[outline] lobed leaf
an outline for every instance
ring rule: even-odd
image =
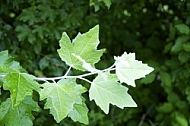
[[[4,82],[3,86],[4,90],[9,90],[11,94],[11,98],[13,107],[15,107],[19,105],[27,96],[32,96],[33,90],[39,91],[39,84],[36,82],[34,80],[35,77],[26,73],[11,73],[7,74],[4,78]]]
[[[74,40],[73,38],[72,44],[67,34],[64,32],[60,41],[60,47],[62,48],[58,49],[58,51],[59,55],[64,62],[66,62],[67,65],[71,66],[76,69],[84,71],[86,71],[86,69],[84,69],[82,65],[83,63],[76,57],[74,55],[80,56],[84,61],[88,63],[93,67],[94,67],[94,64],[97,63],[105,50],[106,49],[97,50],[97,47],[99,43],[99,27],[98,25],[96,26],[87,32],[83,34],[78,34]]]
[[[33,25],[37,20],[37,19],[34,12],[34,8],[32,7],[26,9],[25,10],[24,8],[20,16],[19,15],[19,19],[25,22],[28,22],[30,24],[28,25]]]
[[[58,124],[62,119],[64,119],[69,113],[69,112],[73,111],[74,107],[74,104],[78,104],[80,105],[82,104],[82,100],[81,93],[85,92],[86,90],[85,88],[80,85],[77,85],[76,80],[77,79],[63,79],[55,83],[46,83],[42,85],[42,88],[40,92],[40,100],[48,99],[47,100],[45,105],[45,109],[50,109],[50,113],[54,116],[54,118]]]
[[[107,114],[109,113],[109,104],[115,105],[120,108],[122,109],[125,107],[137,107],[136,103],[135,103],[131,97],[127,92],[128,91],[127,87],[122,86],[119,82],[118,84],[118,79],[116,75],[115,74],[105,73],[99,73],[97,77],[94,79],[90,88],[89,93],[90,100],[94,100],[97,105]]]
[[[5,101],[1,103],[0,108],[0,125],[2,126],[6,125],[7,126],[33,126],[32,120],[33,121],[34,119],[33,114],[32,116],[31,111],[39,111],[39,107],[37,103],[34,101],[33,101],[31,97],[26,97],[28,98],[24,99],[20,105],[14,108],[12,108],[12,103],[10,98],[9,98]]]
[[[8,51],[7,50],[5,51],[1,51],[0,54],[0,60],[1,58],[0,63],[0,74],[4,74],[3,75],[8,73],[11,72],[25,72],[25,71],[20,65],[18,62],[14,61],[12,57],[8,55]]]
[[[141,61],[135,60],[135,53],[131,53],[127,54],[125,51],[124,54],[122,56],[118,57],[114,57],[116,66],[116,74],[122,84],[124,81],[125,83],[134,87],[136,86],[135,84],[135,80],[140,78],[145,77],[146,74],[148,74],[154,70],[153,68],[148,66],[147,64],[143,64]]]
[[[89,123],[88,118],[88,114],[87,116],[88,112],[88,109],[85,103],[84,102],[83,100],[82,104],[74,104],[74,106],[73,110],[68,113],[68,117],[70,117],[73,121],[77,122],[75,121],[79,121],[79,122],[87,125]]]

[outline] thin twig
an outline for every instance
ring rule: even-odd
[[[64,76],[67,76],[69,73],[72,67],[71,65],[67,71]]]
[[[1,78],[5,77],[5,75],[0,75],[0,79]]]
[[[89,76],[97,73],[95,72],[91,73],[89,73],[81,75],[73,76],[67,76],[53,77],[44,78],[38,77],[34,79],[40,81],[49,80],[57,80],[69,78],[79,78]]]
[[[140,121],[138,126],[142,126],[144,122],[144,121],[146,118],[146,117],[149,113],[153,107],[155,105],[151,105],[148,109],[145,114],[144,113],[141,119],[141,121]]]
[[[81,77],[82,78],[78,78],[85,81],[91,84],[92,84],[92,82],[85,78]]]
[[[79,78],[80,79],[82,77],[90,76],[91,75],[98,74],[97,70],[96,72],[93,72],[80,75],[74,76],[67,76],[63,75],[65,76],[56,77],[42,78],[40,77],[34,79],[36,80],[42,81],[47,80],[58,80],[66,78]],[[111,67],[103,70],[100,72],[103,72],[115,70],[115,68],[113,68],[113,64]]]

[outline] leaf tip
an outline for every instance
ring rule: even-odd
[[[93,27],[99,29],[99,24],[98,24]]]

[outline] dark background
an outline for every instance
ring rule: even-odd
[[[138,108],[126,108],[122,110],[112,106],[108,115],[105,115],[93,102],[89,102],[87,95],[85,93],[87,99],[86,103],[89,109],[89,126],[111,126],[115,125],[138,126],[188,126],[190,121],[189,107],[190,101],[190,50],[190,34],[189,30],[190,22],[190,1],[184,0],[98,0],[33,0],[0,0],[0,51],[9,49],[9,53],[30,73],[36,76],[58,76],[63,75],[68,68],[60,59],[57,53],[62,32],[67,32],[70,38],[74,38],[78,32],[86,32],[91,28],[98,24],[100,25],[100,44],[99,48],[106,48],[107,50],[103,57],[101,62],[97,64],[97,68],[105,68],[110,66],[113,62],[113,56],[121,55],[124,51],[129,52],[135,52],[137,58],[155,69],[153,72],[144,79],[136,80],[137,88],[129,87],[129,92],[137,103]],[[64,119],[60,124],[56,124],[48,110],[45,110],[40,113],[34,113],[35,116],[34,125],[39,126],[50,125],[52,126],[83,125],[79,123],[75,123],[69,118]]]

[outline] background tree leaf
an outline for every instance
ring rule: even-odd
[[[190,29],[187,25],[183,24],[179,24],[174,26],[178,29],[176,30],[179,30],[180,33],[189,34],[190,33]]]

